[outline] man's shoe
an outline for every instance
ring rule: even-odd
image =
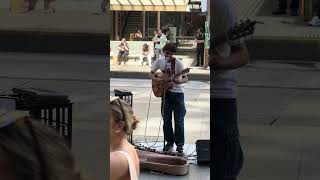
[[[176,150],[177,152],[182,154],[183,152],[183,147],[177,147]]]
[[[173,150],[173,144],[167,143],[163,149],[164,152],[168,152]]]
[[[281,15],[286,14],[286,10],[278,9],[274,11],[271,13],[274,15]]]

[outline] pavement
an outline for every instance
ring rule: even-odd
[[[290,180],[294,179],[301,180],[313,180],[320,178],[318,163],[320,146],[317,142],[320,137],[320,114],[317,109],[320,105],[318,98],[320,91],[320,70],[318,62],[312,62],[298,63],[294,61],[265,61],[261,60],[252,63],[239,71],[238,104],[239,125],[242,145],[245,153],[245,163],[239,179],[244,180]],[[147,141],[156,139],[161,118],[159,111],[160,107],[159,100],[152,95],[150,98],[151,80],[125,78],[112,78],[110,82],[110,90],[117,88],[133,91],[133,106],[134,110],[141,120],[137,129],[134,133],[134,137],[140,140],[144,140],[146,123],[148,122],[146,134]],[[194,144],[197,139],[204,139],[209,137],[209,86],[207,81],[190,81],[186,86],[186,100],[187,114],[185,122],[186,143]],[[190,179],[209,180],[209,169],[192,164],[189,175],[180,177],[154,174],[150,172],[143,172],[140,179]],[[162,132],[160,131],[160,140],[162,140]]]

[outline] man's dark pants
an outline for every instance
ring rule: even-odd
[[[198,46],[197,49],[197,65],[203,65],[204,59],[204,50],[203,46],[201,47]]]
[[[162,102],[165,102],[163,109],[164,111],[163,115],[164,125],[163,123],[164,138],[166,142],[172,145],[175,143],[177,147],[181,147],[183,146],[185,141],[184,134],[184,119],[186,112],[184,98],[184,93],[179,93],[167,91],[165,95],[164,100],[162,98]],[[175,132],[173,131],[172,122],[172,112],[174,115],[174,120]]]
[[[242,150],[239,138],[239,133],[237,119],[237,103],[235,98],[210,98],[210,113],[211,119],[210,123],[211,131],[211,147],[210,145],[211,153],[211,178],[214,180],[235,180],[239,174],[243,164],[244,159]]]

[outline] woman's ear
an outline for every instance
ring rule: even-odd
[[[125,126],[125,123],[122,121],[118,122],[115,126],[115,133],[120,133],[122,129],[123,130]]]
[[[124,129],[126,124],[124,123],[126,122],[121,121],[117,124],[119,124],[119,128],[123,130]]]

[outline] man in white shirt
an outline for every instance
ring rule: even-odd
[[[156,60],[161,57],[163,56],[163,48],[167,43],[168,40],[167,39],[166,35],[162,33],[162,30],[159,30],[157,36],[155,36],[154,42],[156,43],[155,46],[155,54]]]
[[[172,79],[173,88],[165,91],[162,100],[162,106],[161,111],[163,115],[164,125],[163,124],[164,138],[167,143],[164,148],[164,151],[171,151],[175,142],[177,147],[176,151],[179,153],[183,153],[183,148],[185,139],[184,136],[184,117],[186,112],[184,98],[184,88],[183,84],[188,81],[186,73]],[[164,53],[164,57],[157,59],[154,63],[151,68],[150,77],[155,80],[159,80],[155,75],[156,71],[160,70],[165,73],[177,74],[185,70],[185,66],[182,61],[173,57],[173,53],[176,53],[176,48],[170,44],[166,44],[163,48]],[[174,115],[175,132],[173,131],[172,122],[172,112]]]
[[[237,68],[241,67],[248,63],[249,59],[248,51],[244,43],[226,42],[218,46],[214,47],[214,39],[210,39],[210,66],[211,90],[210,107],[211,143],[211,178],[215,180],[236,180],[242,168],[244,158],[239,138],[239,134],[237,118]],[[215,0],[210,2],[210,12],[212,12],[210,19],[210,29],[211,37],[214,37],[219,34],[225,34],[237,21],[235,13],[229,0]]]

